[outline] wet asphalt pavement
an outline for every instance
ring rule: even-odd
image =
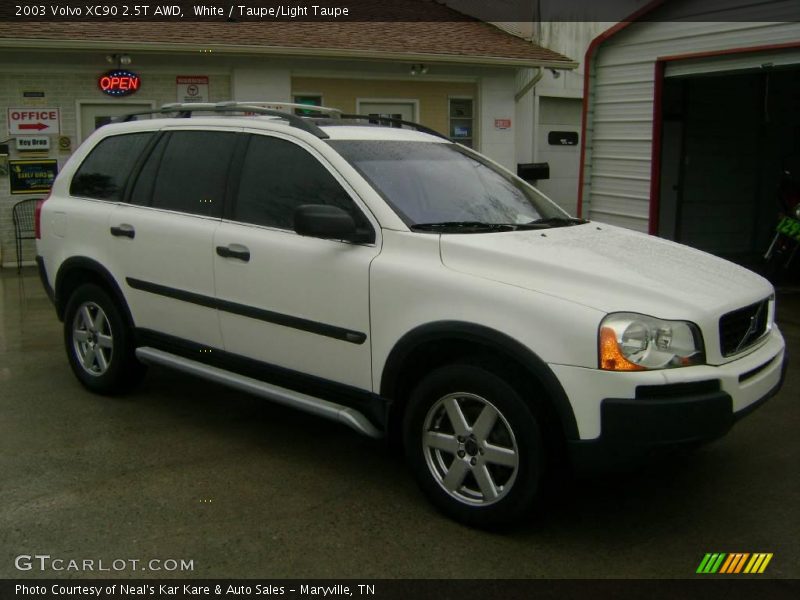
[[[763,577],[800,578],[800,367],[791,364],[782,392],[733,428],[727,436],[694,452],[650,465],[635,473],[573,482],[544,516],[503,534],[472,530],[441,517],[424,499],[401,461],[383,446],[343,427],[164,369],[152,368],[143,386],[127,396],[111,399],[90,394],[80,386],[67,365],[60,325],[33,269],[24,270],[23,278],[10,269],[0,271],[0,577],[108,577],[116,573],[16,570],[15,556],[41,554],[66,560],[125,561],[127,566],[115,575],[127,577],[478,578],[675,578],[692,577],[705,552],[769,552],[775,555]],[[779,293],[778,319],[792,357],[800,357],[800,290]],[[192,571],[135,571],[152,559],[193,561]]]

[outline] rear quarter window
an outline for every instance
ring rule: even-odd
[[[74,196],[113,201],[120,201],[129,177],[137,160],[156,132],[141,132],[107,137],[98,143],[81,164],[72,179],[69,193]]]

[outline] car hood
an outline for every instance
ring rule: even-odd
[[[666,319],[686,319],[688,315],[718,315],[760,300],[773,292],[771,284],[755,273],[707,253],[669,241],[618,227],[591,222],[583,225],[538,230],[477,234],[443,234],[439,240],[443,265],[456,271],[554,296],[607,312],[626,311],[643,313]]]

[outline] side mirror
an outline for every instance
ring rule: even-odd
[[[300,235],[325,239],[330,239],[350,241],[358,241],[355,222],[352,216],[344,210],[338,207],[327,205],[310,204],[298,206],[294,213],[294,231]]]

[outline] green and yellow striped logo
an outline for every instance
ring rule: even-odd
[[[696,571],[699,574],[763,574],[767,566],[773,557],[773,553],[706,553]]]

